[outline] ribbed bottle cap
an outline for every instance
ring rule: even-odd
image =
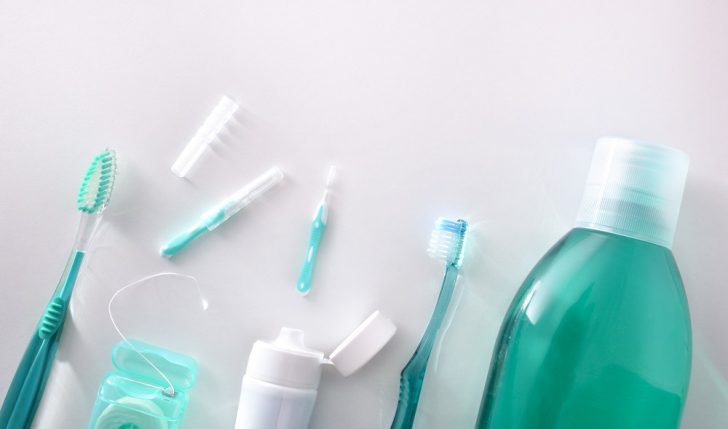
[[[317,389],[321,374],[321,365],[324,361],[324,353],[305,347],[303,331],[284,327],[280,331],[279,336],[273,341],[256,341],[251,352],[247,366],[246,375],[269,383],[296,388],[309,389]]]
[[[585,189],[576,222],[577,227],[601,230],[642,240],[670,248],[672,244],[681,204],[690,159],[685,153],[670,147],[619,138],[602,138],[597,141]]]
[[[348,336],[332,353],[328,359],[324,358],[324,353],[304,346],[304,331],[285,327],[281,329],[278,337],[273,341],[256,341],[250,354],[246,371],[247,376],[270,383],[289,387],[307,389],[317,389],[320,380],[322,364],[332,364],[344,376],[351,375],[372,359],[389,341],[397,330],[393,322],[379,311],[375,311]]]

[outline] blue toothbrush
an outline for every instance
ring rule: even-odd
[[[416,350],[402,371],[401,375],[399,400],[391,429],[397,429],[412,428],[429,359],[450,303],[463,259],[464,247],[468,226],[466,221],[462,220],[455,221],[441,218],[437,221],[431,237],[428,253],[433,257],[445,261],[446,265],[445,273],[437,303],[425,332]]]
[[[94,158],[85,175],[78,195],[77,206],[82,215],[74,246],[61,279],[24,353],[0,410],[0,429],[25,429],[30,427],[43,394],[60,339],[66,313],[81,265],[102,214],[108,203],[113,187],[116,170],[116,155],[110,150],[106,150]]]
[[[317,255],[327,224],[329,207],[328,202],[331,188],[336,172],[336,168],[332,166],[329,171],[323,196],[315,212],[310,233],[305,260],[296,285],[296,290],[301,294],[305,296],[309,293],[312,287],[312,283],[313,273]]]

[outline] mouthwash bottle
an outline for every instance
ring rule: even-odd
[[[598,140],[575,227],[542,258],[525,280],[506,314],[496,345],[476,427],[481,429],[678,429],[688,387],[691,363],[691,334],[688,306],[680,275],[671,250],[689,161],[685,154],[673,148],[621,139],[609,138]]]

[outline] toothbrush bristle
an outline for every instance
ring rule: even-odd
[[[78,194],[77,203],[78,210],[85,213],[93,214],[102,212],[108,204],[112,192],[116,174],[117,167],[115,154],[112,150],[106,149],[101,153],[94,157],[84,177]]]
[[[332,187],[337,175],[337,167],[333,165],[332,164],[329,168],[327,176],[326,183],[325,187],[328,189]]]
[[[434,258],[443,260],[448,264],[453,264],[459,267],[462,263],[466,237],[467,233],[467,222],[463,220],[452,220],[444,218],[439,218],[432,233],[428,249],[428,254]]]

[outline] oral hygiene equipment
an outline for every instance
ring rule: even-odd
[[[296,290],[301,294],[305,296],[311,291],[313,274],[317,255],[328,221],[329,205],[329,201],[332,185],[336,175],[336,166],[330,166],[328,174],[325,189],[321,200],[315,211],[311,227],[308,246],[307,245],[306,257],[298,280],[296,286]]]
[[[195,239],[206,232],[211,231],[227,220],[260,196],[277,184],[281,182],[284,177],[283,171],[277,167],[273,167],[214,207],[203,214],[195,225],[177,236],[163,246],[160,250],[161,255],[168,257],[176,254],[184,248]]]
[[[113,317],[112,306],[116,298],[126,290],[158,277],[176,277],[192,281],[196,287],[203,310],[207,309],[207,301],[202,297],[202,293],[196,278],[184,274],[163,272],[141,278],[119,289],[110,299],[108,305],[108,312],[112,325],[122,339],[113,349],[112,360],[115,370],[107,373],[99,389],[88,429],[117,429],[122,428],[165,429],[179,429],[190,399],[188,391],[195,385],[197,374],[197,364],[191,357],[133,339],[129,339],[124,335]]]
[[[189,391],[196,383],[197,369],[196,361],[188,356],[131,339],[120,342],[114,347],[112,354],[113,371],[107,373],[98,392],[88,429],[108,429],[131,428],[156,429],[177,429],[181,427],[184,414],[189,403]],[[164,374],[166,379],[161,378],[157,372],[149,370],[147,361],[155,362],[155,366]],[[168,384],[174,388],[174,396],[167,395],[163,386]]]
[[[89,250],[91,241],[101,220],[103,211],[107,207],[113,187],[117,168],[115,155],[113,151],[107,149],[93,159],[83,179],[77,199],[77,207],[81,214],[81,220],[73,247],[64,272],[50,301],[45,310],[16,371],[0,411],[0,429],[24,429],[30,427],[43,394],[59,343],[67,310],[77,278],[85,256]]]
[[[207,148],[232,117],[239,107],[237,103],[226,96],[223,96],[206,120],[186,146],[177,159],[171,167],[171,171],[179,177],[185,177]]]
[[[681,277],[671,249],[690,160],[683,152],[669,147],[619,138],[603,138],[597,142],[575,226],[543,256],[524,281],[505,316],[494,350],[476,427],[480,429],[603,429],[678,429],[688,389],[691,369],[691,334],[689,310]]]
[[[434,310],[425,332],[416,350],[402,371],[400,382],[400,392],[398,404],[391,428],[396,429],[412,428],[414,421],[428,362],[450,304],[462,264],[468,227],[467,221],[461,220],[454,220],[439,218],[432,233],[428,250],[429,256],[445,262],[445,272],[440,291]]]
[[[323,365],[332,365],[345,377],[351,375],[368,362],[386,345],[396,332],[396,327],[392,321],[377,310],[361,324],[326,358],[323,352],[307,347],[304,342],[304,331],[283,327],[275,341],[256,341],[252,348],[243,382],[235,429],[307,429],[315,403]]]

